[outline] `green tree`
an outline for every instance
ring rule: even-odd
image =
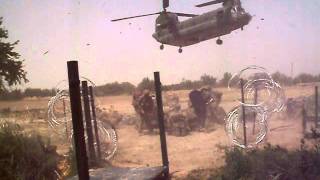
[[[216,78],[215,78],[212,76],[205,74],[201,76],[200,79],[202,81],[203,85],[208,85],[212,86],[216,84]]]
[[[225,72],[222,79],[220,80],[219,84],[222,86],[227,86],[230,79],[231,79],[232,75],[231,73],[227,72]]]
[[[295,84],[300,83],[305,83],[316,82],[317,80],[317,76],[314,76],[310,74],[304,73],[302,73],[300,74],[293,79],[295,80],[293,80]]]
[[[279,83],[285,85],[291,85],[293,82],[292,78],[287,76],[284,74],[277,71],[278,72],[276,72],[271,75],[273,79],[274,80]]]
[[[123,94],[131,94],[133,91],[135,87],[135,86],[128,82],[123,82],[121,83],[115,82],[111,83],[108,83],[104,85],[95,87],[95,94],[98,96],[118,95]]]
[[[0,16],[0,92],[3,92],[9,86],[20,84],[28,81],[26,77],[26,72],[23,68],[23,61],[20,60],[20,54],[14,51],[15,46],[17,45],[19,41],[15,41],[14,43],[7,42],[6,39],[8,39],[8,31],[3,27],[2,26],[3,20]]]
[[[56,90],[54,89],[48,89],[32,88],[27,88],[26,90],[25,88],[24,95],[26,97],[43,97],[54,96],[56,92]]]
[[[137,85],[137,88],[141,90],[147,89],[153,91],[154,91],[154,81],[149,79],[148,77],[144,78],[143,78],[141,82]]]
[[[16,89],[10,91],[6,90],[3,90],[0,94],[0,100],[21,100],[24,96],[22,92],[20,91],[22,90]]]

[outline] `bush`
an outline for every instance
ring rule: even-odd
[[[115,83],[111,83],[100,86],[95,87],[94,91],[97,96],[105,96],[127,94],[131,94],[133,91],[135,87],[135,86],[130,83],[126,82],[119,83],[117,82],[113,82]]]
[[[72,177],[76,175],[77,175],[78,170],[77,172],[76,156],[75,151],[72,149],[74,148],[70,148],[68,153],[67,156],[67,160],[68,168],[65,176],[68,177]]]
[[[225,151],[225,165],[218,169],[198,169],[191,172],[185,177],[182,179],[203,179],[226,180],[265,180],[272,179],[285,180],[320,179],[320,148],[318,144],[311,148],[306,147],[303,140],[301,146],[300,150],[290,151],[279,146],[272,146],[268,144],[262,149],[245,150],[237,148],[227,149]]]
[[[51,97],[55,95],[56,93],[56,89],[48,89],[32,88],[27,88],[26,90],[25,88],[24,95],[26,97]]]
[[[5,90],[1,92],[0,93],[0,100],[11,101],[19,100],[23,99],[23,93],[20,91],[22,90],[16,89],[11,91]]]
[[[45,144],[43,140],[39,135],[33,134],[25,134],[20,126],[10,123],[1,123],[0,132],[0,175],[0,179],[20,179],[24,180],[33,179],[58,179],[59,173],[58,166],[59,156],[56,152],[56,148],[50,145],[49,139]]]
[[[149,78],[143,78],[141,82],[137,85],[137,89],[140,90],[149,89],[147,90],[154,91],[155,87],[154,86],[154,80],[150,80]]]
[[[301,149],[294,151],[288,151],[287,149],[276,146],[267,145],[262,149],[251,150],[247,152],[241,149],[237,148],[232,149],[226,151],[226,165],[220,169],[217,173],[211,176],[212,178],[217,179],[223,179],[227,180],[236,179],[257,179],[261,180],[268,179],[320,179],[320,152],[317,146],[308,150],[302,141]]]

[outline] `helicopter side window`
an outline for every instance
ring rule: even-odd
[[[238,10],[241,14],[245,14],[246,13],[244,9],[240,7],[237,8]]]
[[[161,23],[163,24],[157,23],[156,26],[156,31],[159,31],[167,28],[168,24],[167,26],[167,23]]]

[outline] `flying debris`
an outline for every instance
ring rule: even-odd
[[[88,43],[87,42],[86,46],[90,46],[92,44]]]
[[[263,18],[259,19],[263,21],[265,19]]]
[[[48,54],[48,52],[50,51],[47,51],[42,54],[44,55]]]

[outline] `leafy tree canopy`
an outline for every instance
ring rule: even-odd
[[[8,31],[3,27],[2,26],[3,20],[0,16],[0,92],[6,91],[7,87],[20,84],[28,81],[26,77],[26,72],[23,68],[23,61],[20,60],[20,54],[14,51],[15,46],[17,45],[19,41],[16,41],[12,43],[4,41],[9,38],[8,37]]]

